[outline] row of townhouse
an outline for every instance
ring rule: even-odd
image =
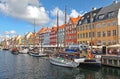
[[[42,28],[35,34],[31,32],[30,32],[24,36],[18,37],[20,38],[15,41],[17,41],[16,44],[19,45],[23,45],[27,46],[33,45],[56,46],[63,47],[68,45],[72,45],[84,43],[84,44],[103,45],[111,45],[120,43],[120,2],[114,1],[113,3],[108,6],[99,8],[98,9],[94,8],[89,12],[85,13],[83,16],[79,16],[76,18],[71,17],[68,22],[68,23],[58,26],[57,27],[53,26],[52,28],[44,27]],[[3,43],[4,44],[6,44],[4,40]],[[13,44],[14,43],[10,44],[13,45]]]
[[[31,32],[29,32],[23,36],[18,35],[10,39],[4,40],[2,43],[3,46],[6,47],[6,45],[10,47],[15,46],[26,46],[24,47],[33,46],[42,46],[40,45],[46,46],[57,47],[57,45],[60,47],[64,47],[64,45],[77,44],[77,40],[76,33],[77,35],[76,27],[77,21],[81,18],[80,16],[76,18],[72,18],[72,17],[70,18],[68,23],[66,24],[61,25],[57,27],[58,26],[53,26],[52,28],[44,27],[43,27],[37,32],[35,34]],[[6,44],[7,43],[9,44]]]

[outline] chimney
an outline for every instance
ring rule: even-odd
[[[113,2],[113,4],[117,4],[118,2],[119,1],[115,0]]]
[[[94,7],[93,6],[92,11],[96,10],[96,7]]]

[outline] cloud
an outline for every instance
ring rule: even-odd
[[[70,15],[70,17],[77,17],[81,15],[82,14],[78,13],[75,9],[72,9]]]
[[[49,18],[47,12],[43,6],[41,6],[41,3],[40,5],[39,0],[0,0],[1,1],[0,6],[0,11],[10,16],[12,16],[16,18],[18,18],[31,23],[34,23],[34,17],[35,19],[36,24],[41,25],[45,24],[49,22]]]
[[[7,35],[12,34],[16,34],[16,31],[12,30],[10,31],[5,31],[4,34]]]
[[[65,15],[64,11],[63,11],[57,7],[54,8],[54,9],[50,11],[52,17],[53,15],[54,19],[50,20],[53,22],[51,22],[53,26],[55,26],[57,25],[56,22],[57,24],[56,19],[57,15],[57,11],[59,11],[59,25],[65,24],[64,23],[65,19],[64,15],[65,17]],[[67,14],[67,23],[70,17],[72,17],[77,18],[75,17],[82,16],[85,12],[82,11],[78,12],[74,9],[72,9],[70,13],[71,14]]]
[[[50,12],[52,17],[53,15],[54,19],[52,19],[52,25],[56,26],[57,24],[57,17],[56,19],[57,15],[57,11],[58,11],[59,19],[59,25],[60,25],[64,24],[65,18],[65,12],[60,9],[57,7],[56,7],[51,11]],[[68,16],[67,14],[67,20],[68,18],[69,14]]]

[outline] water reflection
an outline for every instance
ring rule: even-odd
[[[52,70],[51,74],[56,78],[54,79],[75,79],[76,76],[79,72],[79,68],[67,68],[53,65],[51,65],[51,72]]]
[[[24,54],[14,55],[9,52],[5,51],[0,51],[0,79],[119,79],[120,77],[120,69],[118,68],[107,67],[103,66],[100,68],[91,68],[87,67],[71,68],[66,68],[57,66],[50,64],[48,58],[38,58],[30,56],[26,54]]]

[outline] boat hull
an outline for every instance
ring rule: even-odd
[[[20,50],[19,53],[22,54],[27,54],[28,53],[28,49],[22,49],[24,50]]]
[[[32,56],[35,57],[46,57],[48,55],[44,54],[40,54],[32,53],[28,53]]]
[[[89,59],[85,60],[85,61],[80,63],[80,66],[84,67],[88,66],[86,67],[101,67],[101,61],[100,60],[92,59]]]
[[[79,63],[71,61],[68,62],[64,60],[62,60],[55,58],[50,57],[50,63],[56,65],[66,67],[78,67],[79,65]]]

